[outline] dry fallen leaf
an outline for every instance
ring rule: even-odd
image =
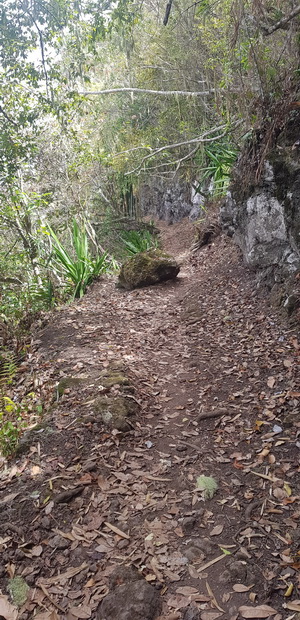
[[[276,610],[268,605],[260,605],[256,607],[242,606],[238,610],[242,618],[249,619],[253,619],[268,618],[273,615],[277,614],[277,610]]]
[[[53,611],[48,611],[42,612],[34,616],[34,619],[37,620],[59,620],[59,616],[57,614],[55,610],[51,610]]]
[[[16,620],[18,616],[18,608],[10,603],[8,597],[4,595],[0,595],[0,617],[4,618],[6,620]]]
[[[222,616],[223,614],[219,612],[209,611],[204,611],[203,613],[202,611],[201,617],[200,615],[201,620],[216,620]]]
[[[224,525],[222,524],[218,524],[220,525],[216,525],[212,530],[211,529],[210,536],[216,536],[222,533],[223,529],[224,529]]]
[[[240,592],[246,592],[250,590],[252,586],[248,586],[241,584],[235,584],[232,589],[236,592],[242,593]]]
[[[130,539],[130,536],[122,531],[118,528],[112,524],[108,522],[104,522],[104,525],[109,529],[121,537],[121,538]]]
[[[76,618],[84,620],[88,620],[91,616],[92,611],[90,607],[85,605],[83,605],[76,607],[74,606],[69,608],[70,613]]]
[[[283,605],[284,608],[289,610],[292,611],[300,612],[300,600],[294,600],[296,601],[292,601]]]
[[[184,586],[176,589],[176,593],[179,594],[186,596],[192,595],[194,594],[198,594],[198,589],[190,586]]]

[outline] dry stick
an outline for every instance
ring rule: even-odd
[[[53,605],[63,613],[65,614],[66,610],[56,603],[55,600],[51,597],[46,588],[43,584],[39,584],[38,586],[42,591],[44,594]]]
[[[184,446],[190,447],[196,450],[197,451],[201,452],[201,454],[204,454],[205,452],[205,450],[199,446],[193,443],[188,442],[181,440],[177,440],[179,444],[186,445]]]

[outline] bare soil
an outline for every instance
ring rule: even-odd
[[[41,427],[23,437],[17,457],[3,464],[0,473],[0,547],[2,554],[0,581],[3,595],[7,594],[8,579],[21,575],[30,587],[28,598],[18,611],[18,618],[24,620],[43,614],[42,618],[96,618],[99,604],[110,590],[109,577],[117,565],[133,566],[161,593],[163,608],[161,620],[199,619],[203,620],[251,618],[296,619],[300,610],[299,573],[300,563],[299,400],[299,341],[296,330],[282,320],[256,290],[255,274],[246,269],[237,248],[223,235],[197,253],[189,252],[194,232],[189,220],[172,226],[160,224],[164,248],[183,262],[178,280],[157,286],[126,292],[116,288],[114,279],[104,279],[94,284],[83,299],[53,313],[47,324],[35,334],[31,352],[21,368],[18,389],[38,389],[49,408]],[[98,376],[113,366],[121,369],[131,383],[129,394],[142,408],[127,434],[104,427],[95,409],[95,399],[105,391]],[[219,487],[211,498],[196,486],[198,476],[214,477]],[[55,387],[62,378],[71,376],[82,380],[67,387],[60,397]],[[111,394],[119,394],[119,385],[112,387]]]

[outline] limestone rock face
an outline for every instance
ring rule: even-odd
[[[148,215],[153,216],[161,220],[165,220],[169,225],[179,221],[185,217],[191,217],[191,213],[194,208],[194,215],[196,211],[198,217],[199,209],[195,209],[192,202],[190,184],[173,180],[172,183],[160,180],[156,178],[148,184],[142,184],[139,190],[139,200],[141,211],[144,215]],[[193,217],[192,219],[197,219]]]
[[[160,282],[176,278],[180,270],[180,267],[174,258],[167,254],[156,249],[145,252],[139,253],[130,258],[122,265],[118,281],[118,286],[129,290],[132,289],[156,284]]]
[[[264,162],[263,172],[260,179],[256,182],[254,173],[251,182],[247,182],[247,158],[242,154],[233,174],[233,179],[230,190],[221,210],[221,223],[223,227],[234,239],[240,245],[246,265],[267,270],[275,276],[272,283],[286,278],[297,272],[300,268],[300,153],[299,148],[295,142],[300,120],[300,114],[296,117],[291,118],[278,137],[275,145]]]
[[[116,587],[113,591],[108,594],[102,602],[97,616],[97,620],[154,620],[159,616],[161,609],[161,601],[159,592],[144,580],[141,580],[130,583],[125,583]]]
[[[292,273],[300,267],[300,256],[297,250],[297,241],[300,249],[300,239],[297,239],[297,222],[289,223],[286,203],[282,202],[264,187],[245,200],[241,202],[236,198],[234,190],[228,193],[226,203],[222,209],[221,220],[224,228],[231,234],[242,250],[245,262],[251,266],[264,268],[274,265],[282,267],[286,274]]]

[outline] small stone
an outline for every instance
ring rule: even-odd
[[[124,549],[128,547],[130,543],[130,541],[125,539],[121,540],[117,543],[118,550],[119,549]]]
[[[188,606],[184,611],[183,618],[182,620],[200,620],[200,615],[199,611],[196,607],[192,606]]]
[[[50,529],[51,527],[51,519],[48,517],[46,516],[42,517],[42,518],[40,522],[41,526],[45,529]]]
[[[131,398],[123,396],[110,397],[102,396],[97,399],[94,406],[97,413],[100,414],[102,421],[108,426],[115,428],[120,431],[125,432],[132,430],[132,426],[129,421],[139,410],[139,406],[135,400]]]
[[[70,541],[66,540],[66,539],[59,535],[57,535],[55,536],[49,540],[49,544],[52,548],[61,549],[63,550],[64,549],[68,548],[70,544]]]
[[[113,572],[110,576],[110,585],[111,589],[115,588],[126,583],[132,583],[136,581],[139,581],[143,579],[142,575],[136,569],[131,566],[125,566],[117,566]]]
[[[87,472],[94,471],[97,467],[97,462],[93,460],[89,460],[91,461],[88,461],[83,465],[82,470],[83,472]]]
[[[112,592],[107,595],[100,605],[96,618],[98,620],[154,620],[159,616],[161,609],[161,598],[158,591],[143,580],[140,580],[129,583],[125,583],[116,587]]]
[[[187,451],[187,446],[185,446],[180,444],[176,446],[176,451],[180,452],[184,452]]]
[[[189,536],[190,535],[194,532],[198,525],[198,520],[197,516],[191,516],[183,519],[182,525],[182,529],[185,535]]]
[[[200,538],[193,542],[205,555],[205,556],[209,556],[214,553],[216,546],[210,539],[206,538]]]
[[[231,576],[231,578],[234,580],[245,582],[247,578],[247,566],[245,562],[241,561],[234,561],[228,566]]]

